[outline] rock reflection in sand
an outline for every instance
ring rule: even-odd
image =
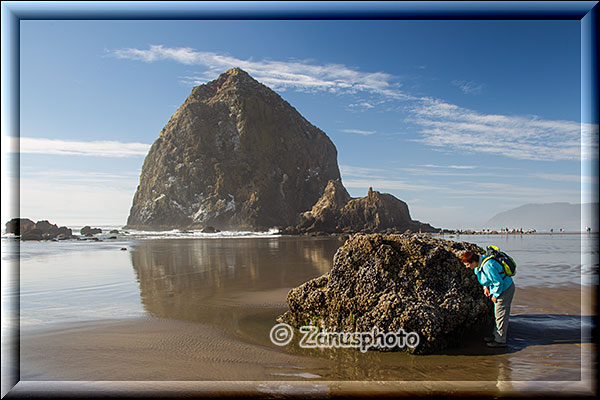
[[[304,372],[318,375],[324,380],[480,381],[493,382],[494,390],[515,390],[511,381],[543,381],[552,380],[579,381],[582,377],[582,352],[592,349],[589,338],[581,338],[581,318],[580,289],[575,286],[560,288],[529,288],[518,291],[515,300],[516,306],[509,333],[509,350],[500,354],[485,347],[479,338],[466,338],[464,346],[431,356],[417,357],[402,353],[359,352],[348,349],[304,349],[299,347],[296,339],[284,348],[278,348],[269,341],[269,331],[275,322],[275,317],[286,309],[285,298],[290,289],[329,270],[336,250],[343,242],[335,238],[298,238],[283,237],[259,239],[161,240],[139,242],[132,246],[131,259],[139,283],[142,305],[153,316],[210,324],[245,342],[287,353],[292,356],[308,357],[322,367],[313,366]],[[562,298],[560,304],[550,299]],[[291,371],[273,371],[286,374]]]
[[[158,317],[180,319],[200,322],[225,323],[225,328],[230,327],[231,319],[240,307],[284,307],[288,290],[330,269],[334,253],[342,243],[341,239],[333,238],[313,239],[303,239],[283,237],[276,238],[184,240],[155,240],[138,242],[131,250],[132,264],[139,283],[142,303],[147,312]]]

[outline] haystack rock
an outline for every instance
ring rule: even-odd
[[[342,233],[367,232],[371,233],[392,232],[403,232],[407,230],[414,232],[436,232],[440,230],[427,224],[412,220],[409,211],[408,205],[391,194],[381,193],[370,188],[366,197],[352,199],[340,181],[330,181],[325,189],[324,193],[311,210],[301,214],[298,226],[289,233]]]
[[[203,228],[210,226],[220,230],[264,230],[274,227],[296,226],[299,215],[312,207],[321,196],[329,180],[339,180],[340,176],[337,160],[337,150],[325,133],[310,123],[275,92],[258,82],[241,69],[234,67],[215,80],[193,88],[191,94],[173,115],[149,150],[144,162],[140,179],[127,223],[127,228],[142,229]]]
[[[380,333],[397,332],[416,333],[419,338],[417,346],[391,349],[381,346],[375,346],[375,350],[405,350],[417,354],[430,354],[461,343],[468,336],[477,337],[490,326],[493,304],[484,294],[473,272],[462,265],[459,258],[467,250],[483,253],[483,249],[473,244],[432,238],[416,234],[387,235],[375,234],[358,234],[351,237],[335,254],[331,271],[290,291],[286,298],[290,309],[277,319],[297,328],[306,325],[316,326],[327,332],[372,332],[376,326]]]

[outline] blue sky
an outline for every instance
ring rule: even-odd
[[[597,141],[581,150],[580,97],[580,21],[20,21],[20,147],[21,216],[66,225],[125,225],[145,154],[175,110],[187,98],[193,86],[210,81],[229,68],[237,65],[277,92],[312,123],[326,132],[336,146],[343,182],[353,197],[364,196],[369,186],[407,201],[413,218],[443,228],[485,228],[484,223],[496,213],[528,203],[581,202],[582,180],[594,190],[583,197],[597,196],[598,176],[581,176],[581,161],[596,156]],[[597,137],[597,126],[584,126],[585,137]]]

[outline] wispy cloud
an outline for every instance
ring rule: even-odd
[[[6,136],[2,138],[4,147],[8,149],[20,149],[20,153],[27,154],[68,155],[106,157],[133,157],[146,156],[151,145],[142,143],[126,143],[115,141],[74,141],[40,138],[33,138],[23,137],[19,138]]]
[[[122,173],[109,173],[94,171],[60,170],[41,170],[24,166],[20,172],[21,179],[35,180],[41,182],[51,182],[57,184],[85,185],[89,186],[123,188],[134,191],[139,181],[141,170],[131,171],[126,171]]]
[[[241,67],[257,79],[276,90],[291,89],[312,92],[316,91],[343,94],[365,93],[381,96],[380,100],[361,100],[349,105],[348,109],[369,110],[384,102],[403,100],[403,112],[408,112],[409,116],[405,121],[419,126],[417,142],[443,151],[462,152],[466,151],[497,155],[517,159],[545,161],[576,160],[596,157],[598,149],[598,127],[573,121],[549,120],[534,116],[516,116],[497,114],[484,114],[433,98],[413,96],[401,89],[400,79],[392,74],[381,72],[366,72],[341,64],[320,64],[305,60],[290,60],[286,61],[242,59],[221,53],[201,51],[187,47],[166,47],[162,45],[151,45],[147,49],[127,48],[107,51],[108,56],[145,62],[171,61],[190,66],[196,66],[204,70],[196,75],[183,77],[184,82],[191,85],[199,85],[215,78],[226,69],[233,67]],[[465,93],[476,94],[482,91],[485,85],[473,81],[457,80],[451,82]],[[369,135],[376,133],[370,130],[348,129],[342,132]]]
[[[579,122],[556,120],[547,120],[534,116],[529,117],[494,114],[483,114],[432,98],[423,98],[412,107],[413,115],[406,120],[420,126],[422,137],[416,141],[441,149],[485,153],[520,159],[549,161],[568,160],[579,160],[581,156],[581,144],[582,126]]]
[[[363,135],[368,136],[368,135],[372,135],[376,133],[376,131],[368,130],[350,129],[343,129],[342,132],[347,133],[351,133]]]
[[[580,183],[598,184],[598,177],[589,176],[583,175],[565,174],[553,173],[531,173],[527,175],[534,178],[546,180],[563,182]]]
[[[346,188],[365,189],[371,187],[375,190],[384,191],[384,192],[391,191],[439,191],[441,192],[445,190],[442,187],[433,185],[423,185],[412,183],[399,179],[374,179],[371,178],[367,179],[344,179],[343,183]]]
[[[457,80],[453,80],[451,83],[455,86],[457,86],[463,93],[468,94],[480,94],[485,86],[484,84],[479,84],[475,82],[471,81]]]
[[[478,168],[478,167],[470,165],[450,165],[444,166],[440,165],[428,164],[424,164],[426,165],[422,165],[422,167],[429,168],[451,169],[469,170]]]
[[[375,178],[382,178],[385,174],[385,170],[377,168],[361,167],[352,166],[348,165],[341,165],[339,166],[341,174],[345,177]]]
[[[355,93],[361,91],[380,94],[390,98],[399,99],[404,99],[408,97],[400,89],[400,84],[393,75],[382,72],[364,72],[339,64],[330,64],[320,65],[301,60],[283,61],[242,59],[227,55],[213,52],[198,51],[190,47],[171,48],[160,45],[152,45],[147,49],[126,48],[108,51],[108,55],[123,59],[137,60],[145,62],[154,62],[166,60],[173,61],[186,65],[202,66],[208,69],[197,76],[187,76],[183,78],[184,82],[193,85],[199,85],[215,78],[225,70],[234,67],[240,67],[262,82],[276,90],[284,90],[288,88],[304,91],[326,91],[334,93],[346,92]]]
[[[554,187],[535,187],[531,185],[524,185],[496,182],[482,182],[473,186],[473,189],[468,192],[463,191],[451,194],[447,197],[458,198],[473,198],[482,199],[486,198],[495,199],[503,199],[510,200],[516,204],[527,202],[548,202],[548,198],[554,201],[565,201],[569,202],[577,201],[580,196],[580,189],[562,189]],[[458,182],[457,185],[463,187],[471,182]]]
[[[364,101],[362,102],[349,104],[348,107],[354,109],[358,109],[362,110],[375,108],[375,105],[371,104],[370,102]]]

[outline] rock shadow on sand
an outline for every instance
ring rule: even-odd
[[[562,344],[574,344],[591,343],[596,331],[597,322],[595,316],[568,315],[562,314],[519,314],[510,316],[507,348],[488,348],[480,337],[469,337],[465,342],[466,344],[457,348],[448,349],[440,354],[451,355],[470,355],[475,356],[499,354],[510,354],[519,352],[531,346],[544,346]]]

